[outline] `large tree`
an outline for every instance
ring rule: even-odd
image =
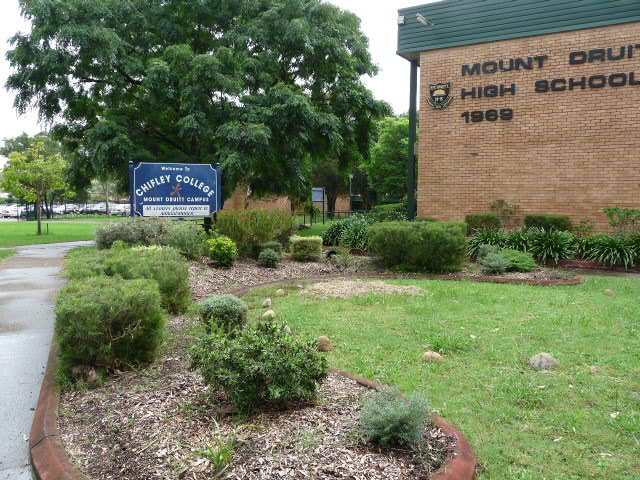
[[[380,198],[386,200],[397,200],[405,196],[407,191],[407,170],[408,148],[409,119],[404,116],[399,117],[388,117],[382,120],[379,125],[380,132],[377,140],[372,147],[370,158],[363,162],[363,167],[367,174],[371,185],[375,190]]]
[[[38,235],[42,234],[41,221],[42,204],[48,194],[55,190],[65,189],[66,164],[63,158],[59,153],[53,154],[48,153],[45,141],[39,140],[33,143],[23,152],[14,152],[10,154],[8,163],[2,171],[0,178],[0,188],[16,197],[28,202],[34,202],[36,206],[37,226]]]
[[[71,176],[77,184],[87,184],[90,178],[113,174],[125,184],[128,161],[220,163],[224,166],[227,194],[238,184],[246,184],[255,195],[286,194],[299,199],[308,187],[311,164],[316,159],[336,158],[343,169],[368,153],[372,121],[389,110],[385,103],[376,101],[361,81],[362,76],[376,73],[358,17],[320,0],[20,0],[23,15],[33,23],[31,33],[14,35],[8,57],[16,72],[7,80],[7,87],[17,91],[16,107],[22,112],[35,105],[44,119],[60,122],[53,130],[71,152]]]

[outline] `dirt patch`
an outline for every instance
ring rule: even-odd
[[[109,479],[133,480],[170,478],[199,480],[218,478],[251,480],[338,479],[370,480],[385,479],[425,479],[447,459],[452,440],[435,427],[429,426],[424,430],[425,446],[420,452],[383,450],[362,446],[355,434],[362,399],[369,391],[355,382],[338,374],[332,374],[320,388],[318,402],[285,411],[269,411],[242,421],[226,413],[231,409],[223,396],[210,390],[197,372],[189,371],[187,349],[193,340],[184,330],[190,325],[189,317],[176,317],[171,322],[172,335],[160,359],[148,369],[120,374],[95,390],[62,393],[59,420],[64,446],[75,464],[92,480]],[[229,445],[234,452],[233,460],[219,477],[214,453]]]
[[[344,299],[371,294],[396,295],[407,295],[420,296],[425,295],[426,291],[421,288],[413,286],[404,286],[388,284],[382,281],[373,281],[367,282],[360,280],[347,280],[345,279],[314,283],[300,292],[304,295],[313,295],[322,298],[340,298]]]

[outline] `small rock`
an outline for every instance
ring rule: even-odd
[[[262,319],[265,320],[272,320],[276,318],[276,312],[272,310],[268,310],[262,315]]]
[[[615,294],[612,290],[608,289],[607,288],[604,292],[604,294],[608,296],[613,297]]]
[[[284,326],[284,330],[288,335],[292,335],[292,331],[290,327],[287,325]]]
[[[430,351],[428,351],[424,353],[422,358],[424,362],[431,363],[440,363],[443,361],[444,357],[440,354],[436,352]]]
[[[528,362],[531,367],[538,371],[544,371],[551,370],[559,366],[559,362],[551,355],[548,353],[543,352],[536,355],[530,358]]]
[[[318,345],[318,351],[323,352],[329,352],[333,350],[334,348],[329,338],[325,336],[320,336],[317,341]]]
[[[262,307],[265,308],[270,308],[272,306],[272,302],[271,298],[267,298],[262,304]]]
[[[304,285],[300,284],[299,285],[298,283],[297,288],[301,290],[305,288]]]
[[[275,292],[275,296],[278,297],[282,297],[286,295],[286,293],[284,289],[279,289]]]

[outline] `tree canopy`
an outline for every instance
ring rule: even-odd
[[[379,196],[387,200],[396,200],[405,196],[407,191],[407,169],[409,121],[408,117],[387,117],[379,123],[380,132],[379,137],[372,148],[370,158],[362,164],[368,176],[370,184]]]
[[[376,73],[358,17],[320,0],[20,0],[23,15],[32,22],[32,32],[12,37],[13,48],[7,55],[16,72],[9,77],[6,86],[17,92],[16,107],[22,112],[35,105],[43,119],[59,122],[53,131],[70,151],[71,175],[75,184],[85,184],[96,176],[114,175],[125,184],[128,161],[218,163],[224,165],[227,192],[242,182],[256,194],[288,194],[297,198],[309,187],[310,167],[314,159],[336,158],[343,169],[368,155],[372,122],[390,110],[386,104],[375,100],[360,78]]]

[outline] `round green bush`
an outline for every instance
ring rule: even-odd
[[[263,267],[270,268],[277,268],[281,259],[280,254],[272,249],[266,249],[261,251],[258,260],[258,264]]]
[[[493,252],[488,254],[480,261],[484,268],[485,273],[492,275],[504,273],[509,270],[512,266],[511,262],[504,257],[501,252]]]
[[[199,304],[199,310],[201,319],[207,327],[207,331],[222,331],[228,334],[243,329],[247,323],[248,306],[243,300],[233,295],[222,295],[205,300]]]
[[[509,271],[528,272],[532,271],[538,268],[538,266],[533,256],[529,253],[520,251],[513,249],[504,249],[500,253],[511,265],[508,269]]]
[[[243,412],[250,413],[261,407],[269,405],[287,405],[292,403],[313,400],[317,392],[317,384],[325,380],[328,374],[328,364],[326,358],[316,350],[316,341],[305,341],[291,335],[285,325],[272,321],[262,321],[254,327],[243,330],[235,337],[220,335],[210,335],[202,339],[189,350],[192,366],[199,369],[206,383],[217,389],[221,389],[226,393],[233,405]]]
[[[227,268],[232,267],[239,255],[238,249],[234,241],[229,238],[224,236],[221,236],[216,238],[210,239],[205,242],[205,247],[207,251],[207,254],[218,266]]]

